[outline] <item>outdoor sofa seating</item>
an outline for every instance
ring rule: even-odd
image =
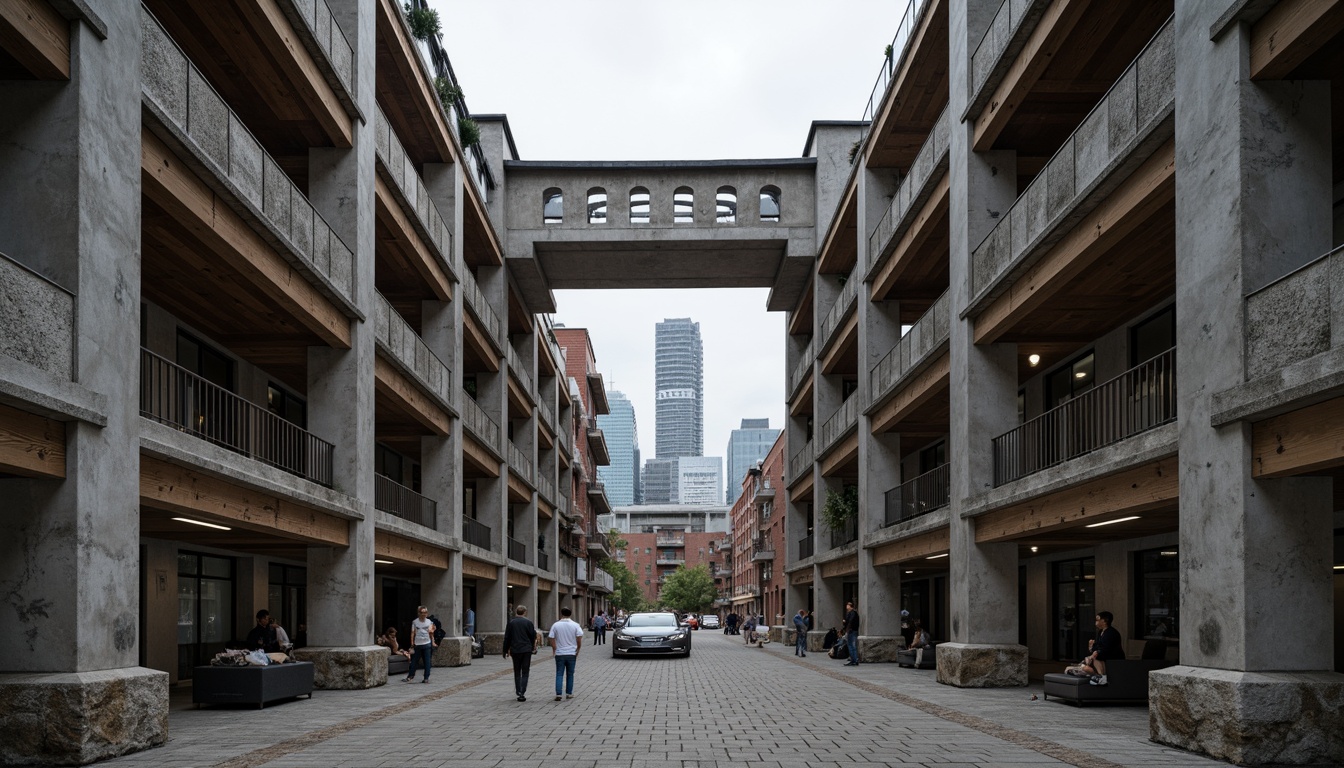
[[[899,667],[925,669],[936,669],[936,653],[937,643],[933,642],[924,651],[922,658],[916,663],[918,657],[916,649],[902,649],[897,652],[897,663]]]
[[[1091,685],[1088,677],[1073,676],[1062,673],[1047,673],[1044,677],[1044,698],[1048,701],[1051,697],[1080,706],[1092,703],[1133,704],[1146,704],[1148,700],[1148,672],[1174,666],[1178,662],[1165,660],[1166,642],[1149,640],[1145,647],[1142,658],[1109,661],[1106,665],[1108,685],[1102,686]]]
[[[410,659],[400,654],[389,654],[388,663],[388,675],[389,681],[398,677],[404,677],[408,674],[410,667]]]
[[[305,695],[310,699],[314,686],[314,665],[309,661],[259,666],[202,666],[194,668],[192,684],[192,701],[197,704],[256,704],[259,709],[269,702]]]

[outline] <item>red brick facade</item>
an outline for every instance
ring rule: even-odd
[[[742,481],[741,492],[731,509],[732,547],[732,609],[742,615],[753,612],[763,614],[771,624],[782,624],[790,612],[785,603],[787,577],[783,570],[785,562],[785,515],[783,478],[786,449],[786,433],[782,431],[757,471],[751,470]]]
[[[728,589],[729,575],[725,548],[729,534],[721,532],[698,532],[665,531],[656,533],[638,533],[620,534],[628,543],[628,548],[617,552],[617,559],[623,562],[635,575],[647,600],[656,604],[659,598],[660,580],[683,564],[688,568],[703,564],[709,568],[720,590]]]

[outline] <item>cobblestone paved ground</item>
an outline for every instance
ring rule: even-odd
[[[612,659],[607,646],[588,646],[579,657],[575,700],[553,702],[553,665],[547,651],[537,655],[527,703],[514,700],[511,669],[501,658],[478,660],[466,668],[436,670],[429,685],[394,683],[370,691],[328,692],[258,710],[239,708],[194,708],[178,693],[170,719],[170,742],[161,748],[104,763],[109,766],[220,766],[224,768],[366,766],[477,768],[533,765],[546,768],[677,767],[821,768],[847,765],[1029,768],[1068,765],[1086,768],[1223,765],[1148,742],[1146,710],[1134,707],[1081,709],[1030,698],[1041,689],[961,690],[936,684],[933,672],[878,665],[846,667],[817,653],[799,661],[777,643],[758,650],[719,633],[699,632],[691,659]]]

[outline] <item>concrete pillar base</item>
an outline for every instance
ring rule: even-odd
[[[776,643],[785,643],[792,644],[792,639],[794,630],[787,628],[782,625],[769,626],[768,632],[768,636],[771,642]],[[787,631],[789,639],[785,641],[785,634]]]
[[[1028,652],[1025,646],[1013,644],[973,644],[948,642],[937,645],[937,679],[939,683],[965,688],[1019,687],[1028,685]]]
[[[1154,741],[1242,765],[1285,764],[1344,764],[1344,675],[1332,672],[1258,673],[1178,666],[1149,673],[1150,738]]]
[[[316,688],[332,690],[363,690],[386,684],[388,677],[387,665],[389,656],[386,648],[379,646],[359,646],[355,647],[307,647],[294,650],[292,655],[296,660],[313,662],[314,666],[314,682]]]
[[[168,725],[169,674],[140,667],[78,673],[0,674],[0,765],[82,765],[162,745],[166,740]]]
[[[495,656],[502,655],[504,634],[503,632],[480,632],[478,631],[475,636],[483,641],[484,653],[488,656]]]
[[[432,662],[435,667],[457,667],[471,665],[471,638],[466,636],[460,637],[446,637],[440,642],[439,647],[433,652]]]
[[[905,647],[904,638],[898,635],[894,636],[864,636],[860,635],[858,639],[859,658],[864,663],[896,663],[898,651]]]
[[[823,645],[827,631],[814,631],[807,632],[806,647],[809,652],[824,652]]]

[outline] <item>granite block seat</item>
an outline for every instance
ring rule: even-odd
[[[203,666],[194,668],[192,686],[192,701],[197,704],[255,704],[259,709],[269,702],[305,695],[310,699],[314,686],[314,665],[310,661],[260,666]]]
[[[936,669],[936,657],[937,643],[935,642],[925,649],[924,653],[917,663],[918,655],[916,649],[903,649],[897,652],[897,663],[899,667],[925,669]]]

